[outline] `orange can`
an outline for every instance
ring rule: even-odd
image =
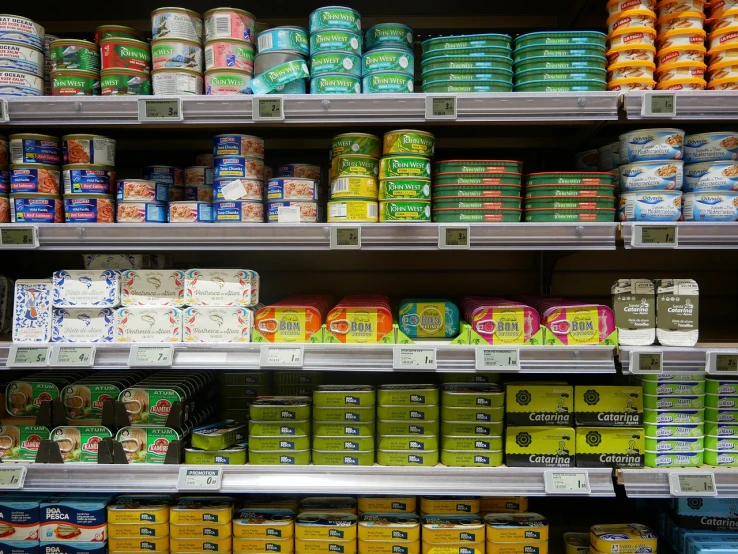
[[[319,332],[333,302],[330,295],[296,295],[260,309],[256,314],[253,328],[269,342],[292,342],[296,343],[309,342],[313,335]]]
[[[382,342],[384,338],[393,331],[393,320],[390,302],[387,297],[379,295],[355,295],[344,297],[328,314],[326,323],[327,331],[331,336],[343,343],[364,343],[373,344]]]

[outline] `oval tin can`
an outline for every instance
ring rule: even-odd
[[[284,26],[272,28],[259,33],[257,40],[258,49],[259,53],[275,52],[282,51],[295,51],[300,53],[305,57],[309,55],[309,41],[308,34],[303,28],[297,27]]]
[[[64,218],[62,202],[60,196],[40,194],[10,194],[10,223],[62,223]]]
[[[152,71],[152,87],[154,95],[199,95],[203,94],[203,77],[201,72],[191,70],[176,68],[164,68]]]
[[[237,200],[239,201],[217,201],[213,203],[213,223],[239,223],[243,222],[254,223],[264,223],[264,205],[260,202]]]
[[[14,164],[35,164],[58,165],[62,162],[62,156],[59,138],[53,136],[37,134],[24,134],[14,134],[9,136],[9,142],[5,146],[9,146],[10,156],[9,163]]]
[[[403,73],[414,76],[414,57],[412,52],[398,48],[379,48],[374,50],[367,52],[362,56],[362,74],[367,75],[377,72],[388,72]]]
[[[119,223],[167,223],[168,219],[168,213],[167,204],[154,202],[134,201],[117,202],[116,213],[116,221]]]
[[[33,74],[16,71],[9,71],[5,70],[0,72],[0,95],[7,96],[41,96],[43,92],[44,82],[43,78]]]
[[[249,72],[236,69],[212,69],[205,72],[205,95],[229,95],[252,94],[250,86],[252,77]]]
[[[101,94],[105,96],[110,95],[116,96],[121,95],[152,95],[151,79],[149,73],[136,71],[120,69],[101,70]]]
[[[399,130],[389,132],[384,135],[383,150],[383,155],[396,154],[412,154],[430,157],[434,156],[435,137],[430,133],[424,131],[412,130]]]
[[[116,197],[118,201],[126,201],[141,200],[149,202],[158,202],[165,203],[169,201],[168,189],[168,185],[164,183],[157,183],[153,181],[134,179],[117,180],[117,195]]]
[[[317,77],[329,74],[345,74],[360,77],[362,72],[361,58],[357,55],[339,52],[325,52],[314,55],[310,59],[310,69],[313,80]]]
[[[400,48],[407,50],[412,50],[414,46],[413,31],[410,27],[397,23],[382,23],[369,28],[365,34],[365,49],[368,51],[381,47]]]
[[[255,42],[255,18],[253,14],[244,10],[232,8],[216,8],[206,11],[204,15],[205,41],[210,41],[220,39],[234,39],[244,41],[251,43]]]
[[[208,223],[212,222],[212,208],[211,203],[207,202],[191,201],[183,202],[169,202],[169,222],[174,223]]]
[[[59,195],[61,187],[60,171],[57,166],[38,164],[10,164],[10,194],[26,193],[34,193],[50,195]]]
[[[267,183],[267,192],[266,197],[268,202],[285,200],[290,201],[317,201],[318,197],[318,182],[311,179],[286,177],[287,178],[276,178],[270,179]]]
[[[0,15],[0,42],[16,42],[33,47],[42,51],[44,47],[45,29],[33,21],[24,17],[6,14]]]
[[[101,90],[99,72],[76,70],[64,70],[53,71],[50,76],[52,96],[84,96],[101,95]]]
[[[206,42],[204,55],[206,72],[212,69],[233,69],[242,70],[252,75],[254,71],[254,61],[255,55],[253,45],[236,40],[230,39],[217,39],[217,40]]]
[[[391,155],[386,155],[380,160],[379,167],[379,179],[391,179],[399,177],[409,177],[430,180],[431,176],[431,166],[430,162],[427,158],[420,156],[395,154]]]
[[[149,73],[151,65],[151,48],[147,43],[137,40],[122,38],[109,38],[104,40],[100,43],[101,69],[127,69]]]
[[[203,24],[200,15],[194,11],[181,8],[172,8],[168,7],[154,10],[151,14],[152,26],[152,40],[162,39],[163,38],[188,40],[196,42],[201,44],[203,40]]]
[[[0,72],[5,71],[29,73],[40,77],[44,77],[44,56],[43,52],[22,44],[9,42],[7,43],[0,43]]]
[[[203,65],[203,53],[200,44],[192,41],[179,39],[180,40],[167,38],[152,42],[151,47],[151,61],[153,70],[158,70],[167,68],[188,69],[195,71],[202,71]]]
[[[75,164],[62,166],[62,176],[64,187],[64,195],[71,195],[82,194],[86,195],[93,194],[112,195],[115,183],[115,171],[108,166],[85,164]]]
[[[228,156],[242,156],[264,158],[264,140],[255,136],[240,134],[223,134],[214,136],[213,145],[213,157]]]
[[[324,29],[346,29],[357,33],[361,33],[361,17],[359,12],[350,8],[338,6],[329,6],[320,8],[312,12],[309,17],[309,25],[311,34]]]
[[[376,158],[381,157],[381,149],[382,143],[380,138],[374,135],[362,133],[347,133],[333,137],[331,145],[331,158],[352,154],[364,155]]]
[[[324,74],[310,80],[310,94],[361,94],[361,82],[359,77],[349,74]]]
[[[116,140],[97,135],[75,134],[73,135],[66,135],[62,137],[63,164],[91,164],[114,167],[115,163],[115,156]]]
[[[212,196],[215,201],[231,200],[247,200],[251,201],[262,202],[263,198],[263,184],[261,180],[251,179],[235,179],[227,178],[223,179],[214,180]],[[229,189],[229,198],[225,198],[223,189],[235,181],[239,181],[239,184],[234,193],[233,188]],[[237,192],[239,197],[234,197]]]
[[[105,195],[87,194],[89,195],[71,196],[64,198],[64,217],[66,223],[114,223],[115,219],[115,203],[112,196]]]
[[[362,37],[359,33],[346,30],[336,29],[329,29],[311,33],[309,40],[310,51],[311,55],[330,51],[361,55],[362,49]]]
[[[393,72],[377,72],[366,75],[362,78],[362,87],[364,93],[412,93],[414,90],[414,76],[405,73]]]

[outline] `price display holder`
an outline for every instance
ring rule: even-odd
[[[591,489],[589,481],[588,472],[584,470],[575,470],[571,471],[559,470],[549,470],[544,472],[545,490],[546,494],[562,495],[587,495],[591,494]]]
[[[439,226],[439,241],[438,245],[439,249],[470,249],[470,230],[469,226],[453,227]]]
[[[0,467],[0,490],[18,490],[23,488],[27,472],[27,468],[21,465],[16,465],[4,464],[4,467]]]
[[[38,346],[27,346],[20,344],[13,344],[10,348],[6,363],[7,367],[18,368],[32,368],[45,367],[49,365],[49,359],[50,348],[48,345]]]
[[[181,491],[191,491],[195,492],[206,491],[220,491],[222,484],[222,468],[196,468],[181,467],[179,470],[177,489]]]
[[[9,119],[8,104],[6,99],[0,99],[0,123],[4,123],[9,121]]]
[[[520,371],[520,349],[480,347],[475,349],[475,366],[478,371],[508,371],[513,372]]]
[[[283,96],[267,95],[269,96],[254,96],[252,102],[252,121],[285,121],[284,102]]]
[[[671,496],[704,497],[713,497],[718,495],[717,491],[714,473],[706,472],[674,472],[669,474],[669,481]]]
[[[68,346],[56,345],[52,347],[50,366],[55,367],[92,367],[94,364],[96,350],[94,345],[78,346]]]
[[[738,375],[738,352],[733,353],[727,352],[712,352],[708,351],[706,361],[706,372],[711,375]]]
[[[361,227],[357,226],[358,227],[331,227],[330,232],[330,249],[361,249]]]
[[[132,345],[128,363],[129,367],[172,367],[173,361],[173,345],[167,345],[145,346],[139,345]]]
[[[429,120],[457,120],[457,96],[440,96],[428,95],[426,97],[425,118]]]
[[[39,247],[39,242],[38,227],[8,227],[0,229],[0,245],[4,248],[35,249]]]
[[[630,351],[630,363],[629,372],[635,375],[642,375],[663,374],[663,352],[641,351]]]
[[[287,347],[266,345],[262,345],[260,352],[260,367],[272,367],[279,368],[283,367],[298,368],[302,368],[304,364],[304,346],[291,346]]]
[[[676,94],[665,92],[656,92],[654,93],[644,93],[641,115],[647,117],[672,118],[676,116]]]
[[[183,121],[182,98],[149,98],[145,99],[141,98],[138,101],[138,118],[139,122],[176,122]]]
[[[400,370],[437,370],[436,348],[424,348],[400,346],[395,346],[393,349],[393,369]]]
[[[632,230],[631,245],[635,248],[678,248],[678,225],[648,225],[634,224]]]

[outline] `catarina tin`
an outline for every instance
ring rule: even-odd
[[[131,39],[119,38],[109,38],[104,40],[100,43],[101,61],[101,66],[103,70],[108,69],[127,69],[149,73],[151,64],[151,48],[147,43]]]
[[[151,79],[148,73],[130,70],[120,69],[110,69],[101,71],[101,91],[102,95],[152,95]]]

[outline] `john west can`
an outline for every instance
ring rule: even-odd
[[[50,43],[50,50],[51,70],[54,71],[62,69],[73,69],[85,71],[99,72],[101,66],[100,61],[100,57],[96,44],[87,41],[81,40],[58,39]]]

